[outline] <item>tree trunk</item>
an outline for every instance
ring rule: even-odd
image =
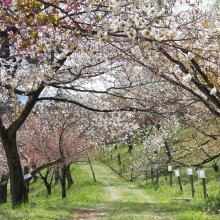
[[[53,179],[53,175],[54,173],[53,171],[50,182],[48,180],[48,176],[51,170],[51,169],[48,168],[45,176],[42,175],[41,172],[38,172],[44,183],[47,190],[48,195],[51,195],[52,190],[51,192],[51,187]]]
[[[72,186],[71,185],[74,183],[71,173],[70,168],[70,164],[66,167],[67,171],[66,169],[66,175],[68,184],[68,188]]]
[[[10,177],[10,186],[11,198],[12,208],[14,208],[24,203],[28,202],[28,197],[27,190],[25,184],[20,160],[16,144],[16,132],[11,132],[7,131],[1,138],[6,153],[9,171]]]
[[[66,165],[63,165],[62,170],[61,184],[62,190],[62,199],[65,198],[66,198]]]
[[[218,162],[214,162],[212,165],[213,168],[215,172],[218,172],[219,171],[219,167],[217,163]]]
[[[47,175],[46,177],[42,176],[43,175],[39,172],[40,175],[44,183],[47,190],[48,195],[51,195],[51,183],[48,183],[47,180]]]
[[[55,168],[55,185],[57,185],[59,183],[60,179],[60,173],[59,168]]]
[[[95,182],[96,182],[96,178],[95,173],[92,166],[89,156],[89,155],[90,154],[86,153],[87,154],[87,158],[91,169],[94,181]]]
[[[52,191],[51,190],[51,184],[50,184],[46,181],[44,181],[44,183],[46,187],[48,195],[51,195]]]
[[[7,192],[8,176],[6,175],[2,175],[0,185],[0,204],[2,204],[7,202]]]

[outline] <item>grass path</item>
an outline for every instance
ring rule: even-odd
[[[116,174],[104,164],[98,162],[94,162],[93,166],[96,176],[98,183],[101,184],[104,189],[105,195],[102,204],[97,204],[92,208],[86,209],[74,216],[74,219],[101,219],[106,220],[110,219],[119,220],[145,220],[163,219],[165,220],[169,219],[173,219],[169,212],[164,212],[161,208],[162,204],[156,201],[152,197],[148,196],[146,191],[138,188],[132,183],[124,180]],[[89,165],[85,164],[80,167],[90,175],[92,175]]]
[[[179,220],[219,220],[220,216],[215,213],[219,212],[219,203],[216,197],[219,191],[219,185],[214,179],[207,183],[210,200],[204,200],[201,182],[200,180],[195,182],[196,192],[196,197],[190,202],[172,199],[175,197],[190,197],[191,193],[191,189],[190,184],[184,184],[184,193],[180,192],[178,185],[174,184],[172,188],[167,183],[165,177],[160,177],[160,187],[156,192],[150,180],[148,182],[144,181],[137,181],[133,183],[126,181],[113,172],[108,166],[99,162],[93,162],[93,167],[98,181],[94,183],[89,165],[87,164],[74,164],[71,169],[75,184],[71,187],[67,189],[67,198],[61,199],[61,189],[60,184],[53,185],[51,195],[47,195],[46,188],[40,179],[35,182],[33,180],[30,185],[29,203],[23,205],[18,209],[11,209],[10,201],[0,206],[0,220],[38,220],[42,219],[47,220],[110,220],[155,220],[159,219],[166,220],[170,219]]]

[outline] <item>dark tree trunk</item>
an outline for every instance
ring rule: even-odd
[[[164,141],[164,144],[165,152],[169,160],[170,163],[172,160],[172,155],[168,144],[167,141]]]
[[[16,144],[16,133],[7,131],[2,137],[2,142],[6,153],[9,171],[10,177],[10,186],[11,198],[12,208],[14,208],[24,203],[28,202],[28,196],[27,191],[24,180],[22,169],[18,152]]]
[[[91,169],[94,181],[95,182],[96,182],[96,178],[95,173],[92,166],[89,156],[89,155],[90,154],[86,153],[87,154],[87,158]]]
[[[53,172],[49,183],[48,178],[48,176],[52,168],[47,168],[46,175],[44,176],[40,173],[42,172],[38,172],[44,183],[47,190],[48,195],[51,195],[51,191],[52,193],[51,189],[53,178],[54,172]]]
[[[60,179],[60,173],[59,168],[55,168],[55,185],[57,185],[59,183]]]
[[[0,185],[0,204],[2,204],[7,202],[7,192],[8,176],[6,175],[2,175]]]
[[[45,185],[47,190],[48,195],[51,195],[52,191],[51,190],[51,184],[47,183],[49,182],[44,182]]]
[[[71,186],[74,182],[71,174],[70,167],[70,163],[66,168],[66,175],[68,184],[68,188],[71,187]]]
[[[48,183],[47,181],[47,177],[41,176],[43,175],[39,172],[40,175],[42,179],[47,190],[47,194],[50,195],[51,195],[51,191],[52,193],[51,188],[51,183]]]
[[[66,165],[63,165],[62,170],[61,182],[62,194],[62,198],[66,198]]]
[[[213,168],[215,172],[219,172],[219,167],[217,163],[218,162],[214,162],[212,165]]]

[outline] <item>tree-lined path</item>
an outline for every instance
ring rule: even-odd
[[[103,186],[105,193],[105,200],[103,200],[103,203],[96,205],[92,208],[90,208],[83,210],[76,215],[74,215],[74,219],[122,219],[136,219],[134,220],[143,219],[173,219],[169,212],[165,211],[162,207],[165,207],[163,203],[154,199],[147,195],[147,191],[140,189],[134,184],[123,179],[112,171],[112,170],[105,165],[97,161],[93,166],[96,176],[98,182]],[[88,164],[83,164],[82,168],[92,176],[90,168]]]

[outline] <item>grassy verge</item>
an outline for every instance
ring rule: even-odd
[[[196,169],[194,172],[194,177],[195,195],[196,196],[192,199],[192,196],[190,181],[186,173],[186,168],[179,168],[181,176],[182,185],[184,191],[181,193],[178,180],[173,174],[173,183],[172,187],[168,186],[170,181],[169,176],[166,172],[161,173],[159,180],[159,188],[156,190],[155,177],[153,181],[150,177],[150,170],[148,170],[148,178],[149,179],[145,180],[146,170],[141,171],[137,172],[133,171],[133,176],[135,180],[135,185],[144,189],[150,197],[154,198],[154,200],[159,202],[156,204],[148,204],[149,210],[152,209],[157,213],[170,213],[174,219],[199,219],[197,220],[206,219],[220,219],[220,197],[219,193],[220,185],[220,174],[216,172],[210,167],[204,167],[206,175],[206,184],[208,196],[206,200],[204,198],[202,180],[198,178]],[[111,159],[110,153],[106,153],[102,160],[129,180],[130,179],[131,171],[130,167],[132,160],[132,155],[127,152],[128,148],[123,146],[119,146],[117,150],[113,151],[113,159]],[[121,155],[122,165],[119,166],[117,162],[118,162],[117,157],[115,157],[119,154]],[[179,198],[191,198],[192,200],[187,202]],[[178,198],[179,200],[174,200]]]
[[[74,165],[72,168],[72,172],[75,183],[71,188],[67,190],[67,199],[61,199],[61,189],[60,185],[54,186],[52,189],[52,195],[48,196],[46,193],[46,190],[41,180],[39,180],[35,183],[31,183],[30,187],[29,204],[23,205],[20,209],[12,210],[9,202],[6,204],[0,206],[0,219],[10,219],[8,220],[20,219],[24,220],[47,219],[71,219],[70,217],[75,213],[84,208],[93,207],[101,203],[105,195],[103,187],[98,183],[94,183],[92,178],[86,172],[81,169],[79,165]]]
[[[172,219],[179,220],[186,220],[190,219],[197,220],[216,220],[220,217],[217,213],[220,207],[216,205],[219,200],[215,200],[215,196],[219,187],[216,183],[216,179],[209,180],[207,185],[209,196],[208,200],[203,199],[202,185],[200,180],[195,180],[196,197],[190,202],[178,200],[174,200],[175,197],[191,197],[190,186],[187,177],[183,179],[183,183],[184,193],[181,193],[177,184],[177,180],[174,178],[174,183],[172,187],[168,186],[169,180],[166,176],[160,177],[159,183],[159,187],[156,191],[150,179],[146,180],[138,180],[134,182],[126,181],[115,173],[105,165],[98,162],[93,163],[98,182],[94,183],[89,166],[88,164],[74,165],[72,168],[72,173],[74,177],[75,183],[67,192],[68,198],[61,200],[61,190],[59,185],[53,187],[51,196],[46,196],[46,190],[42,182],[39,179],[36,183],[32,183],[30,189],[30,204],[24,205],[19,209],[15,210],[11,210],[10,204],[1,205],[0,215],[0,219],[20,219],[24,220],[51,219],[63,220],[74,219],[80,219],[125,220],[154,220],[159,219],[168,220]]]

